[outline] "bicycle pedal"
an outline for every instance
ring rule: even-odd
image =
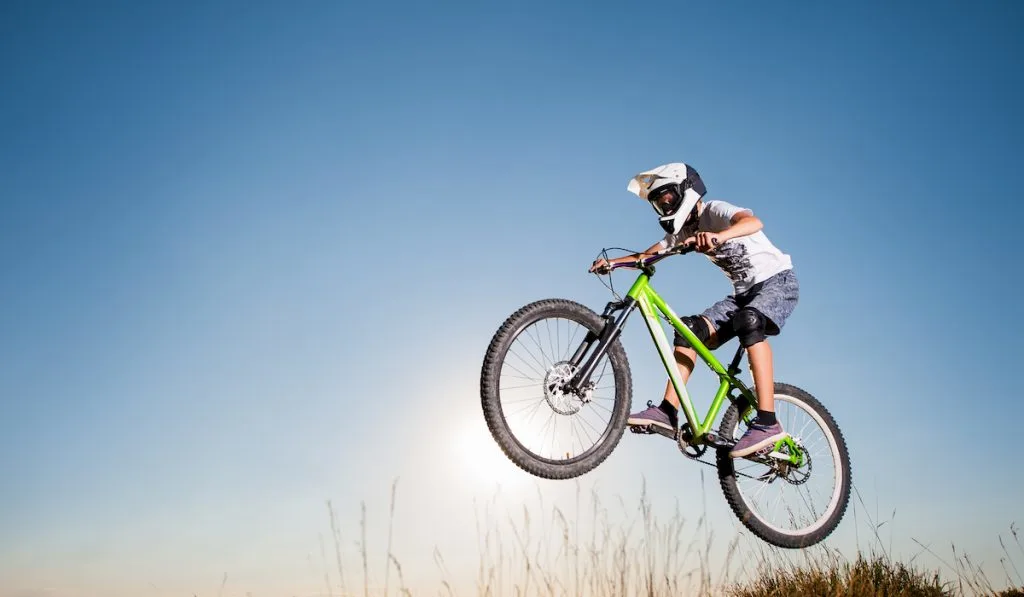
[[[654,433],[655,432],[651,429],[652,425],[629,425],[629,428],[632,433],[637,434],[645,435]]]
[[[705,436],[706,443],[711,446],[718,449],[724,449],[731,448],[735,445],[736,441],[725,438],[713,432],[709,432]]]
[[[676,430],[669,430],[655,425],[649,424],[647,425],[629,425],[631,432],[644,435],[658,434],[670,439],[676,439]]]

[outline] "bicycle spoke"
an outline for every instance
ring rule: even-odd
[[[556,323],[556,334],[553,336],[551,332],[550,325],[550,320],[546,318],[545,324],[548,334],[548,344],[551,349],[552,353],[552,363],[559,360],[560,351],[555,347],[555,339],[557,336],[557,320]]]
[[[783,533],[797,533],[819,523],[835,504],[834,498],[841,482],[837,454],[828,431],[812,412],[788,396],[776,394],[777,417],[793,437],[800,440],[802,449],[807,459],[804,465],[798,468],[788,464],[772,461],[762,465],[751,460],[738,459],[733,462],[733,473],[740,493],[749,510],[757,519]],[[734,427],[733,436],[738,439],[744,424]]]
[[[523,350],[527,352],[531,357],[537,365],[539,365],[541,371],[547,371],[547,367],[544,363],[542,359],[538,359],[534,353],[524,342],[523,346]],[[524,334],[533,341],[536,346],[536,341],[528,332],[524,332]]]
[[[612,411],[608,408],[602,404],[592,401],[590,404],[596,408],[599,408],[604,411],[608,413],[609,417],[612,413]]]
[[[582,434],[586,436],[587,440],[591,442],[591,444],[595,443],[594,439],[583,425],[589,426],[593,430],[600,436],[600,432],[593,428],[590,424],[586,419],[581,417],[580,424],[577,424],[575,420],[571,418],[574,428],[578,428]],[[585,449],[584,445],[581,440],[580,447]]]
[[[502,402],[509,404],[513,404],[530,401],[543,401],[545,400],[544,396],[531,396],[533,397],[519,398],[509,400],[505,400]]]
[[[589,332],[585,326],[568,318],[547,318],[536,321],[518,332],[508,350],[498,384],[499,398],[509,430],[527,449],[543,458],[559,460],[581,456],[597,446],[605,435],[613,416],[616,389],[614,375],[608,355],[603,356],[591,376],[594,386],[586,403],[580,396],[562,392],[560,386],[574,370],[566,362]]]
[[[517,389],[534,388],[538,386],[540,382],[533,382],[535,383],[513,386],[499,387],[499,391],[513,390]]]
[[[532,364],[520,355],[514,352],[510,348],[509,354],[516,356],[521,362],[525,366],[534,372],[534,376],[524,377],[527,379],[543,379],[544,373],[536,370]],[[526,373],[514,366],[506,360],[504,364],[521,375],[526,376]]]
[[[577,336],[582,328],[578,326],[573,332],[567,343],[568,350],[574,352],[578,348],[577,343]],[[584,338],[579,339],[579,343],[582,344],[582,340],[586,337],[586,332],[584,332]]]
[[[540,405],[544,404],[544,399],[540,398],[533,402],[533,403],[523,407],[516,411],[512,412],[506,414],[506,417],[512,417],[525,412],[531,409],[535,410],[539,410]],[[529,400],[530,399],[525,399],[521,401]]]
[[[531,335],[541,355],[545,370],[551,367],[556,362],[553,354],[551,359],[543,345],[540,332],[539,330],[535,330],[535,335]]]
[[[800,431],[795,434],[790,433],[796,437],[800,437],[804,436],[805,431],[807,427],[813,423],[812,419],[808,418],[808,421],[801,427]]]
[[[535,376],[514,375],[510,374],[505,374],[502,376],[514,379],[524,379],[539,384],[543,378],[539,379]]]
[[[771,509],[777,511],[779,506],[782,502],[782,498],[785,492],[784,488],[783,490],[778,491],[778,496],[776,497],[774,509]]]
[[[554,454],[555,427],[557,424],[557,420],[553,411],[551,411],[545,424],[542,429],[542,436],[546,436],[543,430],[550,428],[551,430],[551,443],[552,451],[549,453]]]
[[[585,416],[581,416],[580,419],[581,423],[589,427],[593,432],[599,436],[602,434],[601,430],[597,428],[593,425],[591,423]]]
[[[553,361],[548,358],[547,352],[542,342],[541,333],[539,329],[535,329],[530,336],[534,340],[534,344],[537,348],[542,358],[542,362],[544,365],[546,371]]]

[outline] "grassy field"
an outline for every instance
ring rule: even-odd
[[[863,514],[866,510],[858,492],[854,497],[861,507],[859,517],[846,523],[862,526],[870,544],[850,559],[821,544],[804,550],[781,550],[747,535],[736,535],[725,545],[724,556],[711,557],[714,537],[704,516],[689,523],[679,513],[659,521],[644,490],[631,523],[626,525],[609,523],[608,510],[593,493],[588,506],[578,507],[572,518],[556,507],[545,507],[539,494],[537,508],[498,513],[489,507],[477,515],[479,563],[475,570],[449,570],[440,551],[432,553],[440,579],[436,588],[423,594],[444,595],[573,597],[577,596],[606,597],[629,595],[761,597],[766,596],[973,596],[1024,597],[1024,550],[1017,526],[1011,523],[1007,537],[998,536],[1002,551],[1001,565],[1006,577],[997,582],[987,577],[969,555],[953,550],[948,558],[921,545],[921,550],[942,564],[941,570],[925,569],[892,558],[877,530],[885,524]],[[343,566],[337,512],[327,503],[335,554],[320,543],[325,571],[322,594],[329,597],[355,595],[419,595],[405,586],[400,560],[391,551],[393,528],[388,524],[386,553],[366,553],[366,505],[361,513],[359,562]],[[454,578],[475,578],[470,592],[456,589]],[[390,519],[394,520],[396,485],[391,486]],[[369,561],[389,563],[371,574]]]

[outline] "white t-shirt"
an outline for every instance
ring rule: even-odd
[[[714,251],[707,253],[708,258],[723,271],[732,284],[737,294],[744,292],[754,285],[792,267],[791,257],[783,253],[773,245],[762,231],[758,231],[753,234],[731,239],[722,244]],[[665,248],[676,246],[701,231],[712,232],[720,232],[730,227],[732,217],[738,213],[751,211],[720,200],[704,201],[698,215],[697,222],[690,222],[677,234],[666,234],[662,242]]]

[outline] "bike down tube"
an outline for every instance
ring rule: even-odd
[[[649,276],[641,275],[626,295],[635,299],[643,315],[649,331],[678,396],[682,410],[696,438],[702,437],[710,430],[719,411],[726,399],[733,380],[722,365],[710,351],[678,317],[649,284]],[[705,362],[720,377],[720,386],[704,420],[699,419],[684,384],[681,380],[673,353],[655,310],[659,311],[667,317],[672,325],[690,344]]]

